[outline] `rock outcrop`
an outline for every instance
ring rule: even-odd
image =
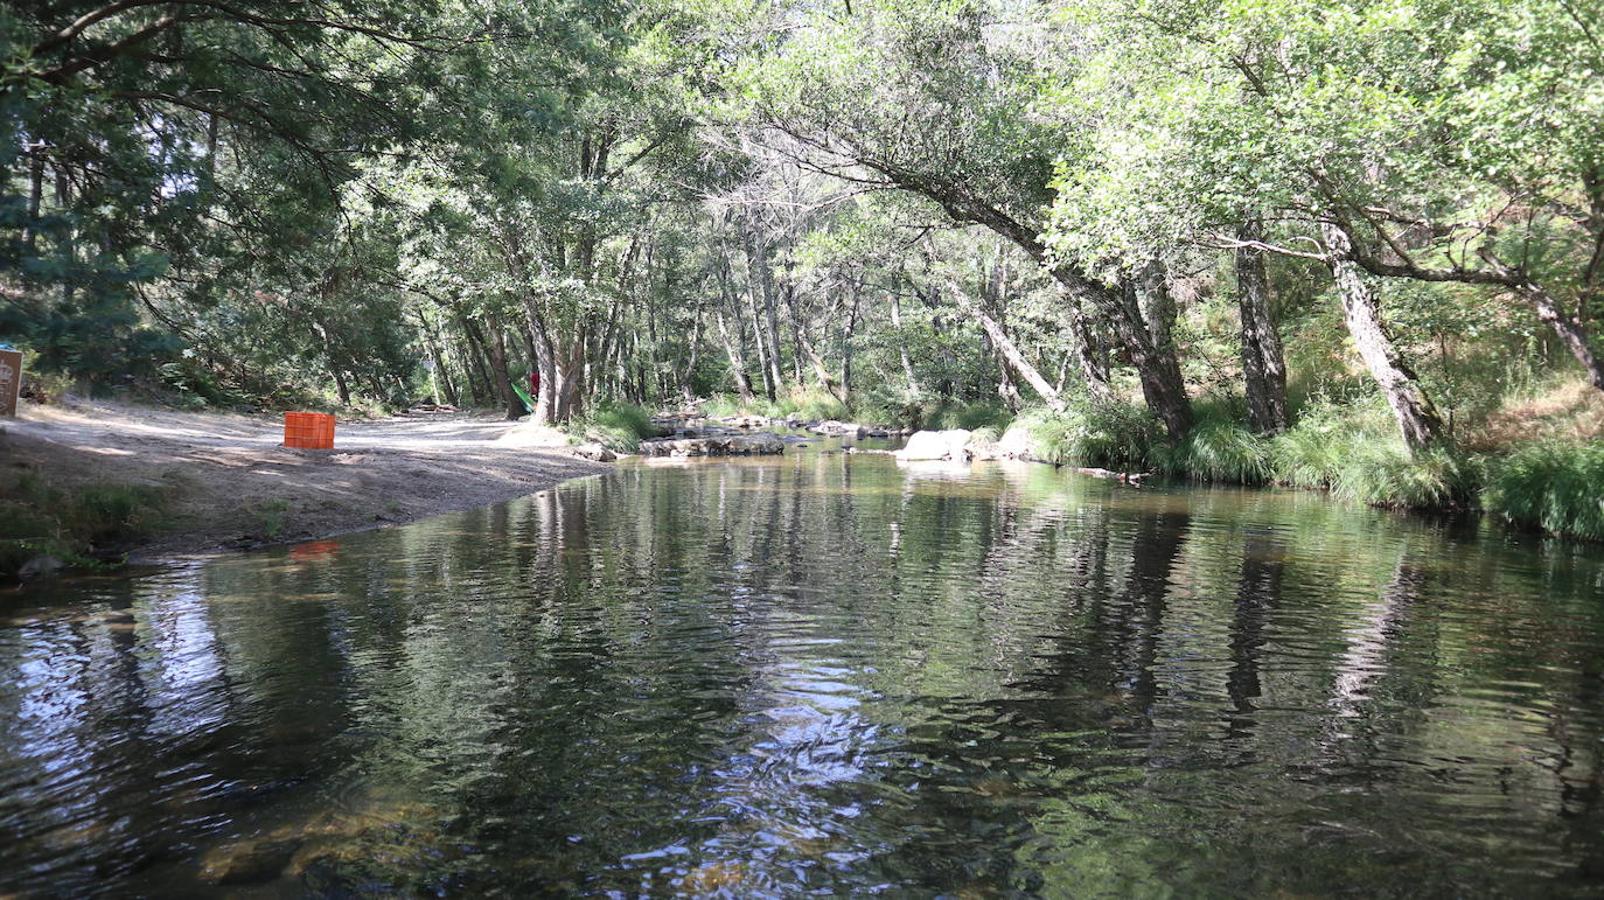
[[[914,433],[903,448],[894,454],[898,459],[907,461],[930,460],[965,460],[970,457],[966,448],[971,436],[971,432],[962,428],[942,431],[922,431]]]
[[[734,455],[778,455],[784,452],[785,442],[777,435],[767,432],[748,433],[692,438],[677,438],[642,441],[639,446],[640,454],[649,457],[680,457]]]

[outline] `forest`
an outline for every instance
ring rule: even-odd
[[[188,408],[394,410],[423,402],[495,409],[584,433],[643,421],[635,406],[997,431],[1024,422],[1050,460],[1218,483],[1294,485],[1380,506],[1478,510],[1553,534],[1604,539],[1604,349],[1594,332],[1604,301],[1604,8],[1588,0],[516,0],[65,0],[1,5],[0,339],[24,350],[36,391],[153,396]],[[531,414],[518,393],[539,372]]]

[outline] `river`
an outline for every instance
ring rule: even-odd
[[[241,895],[721,893],[738,897],[816,892],[971,896],[1600,894],[1604,889],[1604,557],[1598,546],[1542,541],[1461,520],[1428,520],[1344,505],[1314,494],[1156,486],[1138,489],[1027,464],[901,466],[887,456],[803,451],[776,459],[627,466],[508,504],[330,541],[125,575],[67,579],[0,595],[0,893],[174,895],[227,888]]]

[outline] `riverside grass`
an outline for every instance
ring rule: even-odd
[[[1252,485],[1275,484],[1328,492],[1337,498],[1383,508],[1429,510],[1480,508],[1511,524],[1560,536],[1604,541],[1604,442],[1550,440],[1505,451],[1470,454],[1446,445],[1411,455],[1395,432],[1385,410],[1376,403],[1342,404],[1319,402],[1307,406],[1292,429],[1275,436],[1258,435],[1232,416],[1230,405],[1199,404],[1197,425],[1171,446],[1145,411],[1127,404],[1110,404],[1096,410],[1074,404],[1063,413],[1027,409],[1016,421],[1029,429],[1039,457],[1052,463],[1100,466],[1127,471],[1151,467],[1171,477],[1204,482]]]
[[[94,568],[108,551],[126,545],[160,528],[166,517],[167,496],[158,488],[133,485],[93,484],[70,489],[52,487],[31,473],[23,473],[12,483],[5,499],[0,501],[0,579],[14,579],[29,560],[43,556],[55,557],[78,568]]]
[[[1491,465],[1483,496],[1483,506],[1490,513],[1510,522],[1539,528],[1550,533],[1594,540],[1604,540],[1604,443],[1572,443],[1557,441],[1544,442],[1519,448]]]
[[[616,452],[637,452],[641,440],[655,436],[656,430],[652,424],[650,414],[643,408],[632,404],[613,403],[600,406],[586,419],[572,429],[571,433],[580,439],[594,441]]]
[[[1243,420],[1240,398],[1205,398],[1195,404],[1196,424],[1180,441],[1169,444],[1160,425],[1146,410],[1131,402],[1097,403],[1075,398],[1061,413],[1029,406],[1014,417],[998,402],[933,401],[885,418],[927,429],[964,428],[994,440],[1013,426],[1028,429],[1037,458],[1053,464],[1103,467],[1120,471],[1158,471],[1169,477],[1207,483],[1284,486],[1329,492],[1333,497],[1383,508],[1424,510],[1481,509],[1511,524],[1565,537],[1604,541],[1604,443],[1582,439],[1551,439],[1510,449],[1495,447],[1471,453],[1447,445],[1411,455],[1397,434],[1392,419],[1379,397],[1359,397],[1340,402],[1318,398],[1305,403],[1291,429],[1274,436],[1255,434]],[[714,398],[707,410],[716,415],[744,411],[732,398]],[[775,416],[793,413],[801,406],[794,397],[747,412],[773,407]],[[864,418],[869,411],[841,409],[832,418]]]

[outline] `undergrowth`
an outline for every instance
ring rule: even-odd
[[[69,489],[51,487],[29,472],[16,478],[0,503],[0,579],[14,579],[29,560],[48,555],[75,567],[94,567],[115,552],[160,528],[165,517],[166,495],[158,488],[134,485],[98,484]]]
[[[1604,443],[1579,444],[1545,441],[1523,447],[1492,463],[1482,502],[1487,511],[1515,524],[1540,528],[1551,533],[1593,540],[1604,540]]]
[[[1043,461],[1061,465],[1094,466],[1122,470],[1139,471],[1148,467],[1158,456],[1158,448],[1163,439],[1161,427],[1153,416],[1139,407],[1122,403],[1094,403],[1083,401],[1070,404],[1062,413],[1040,408],[1032,408],[1022,412],[1011,427],[1025,429],[1030,436],[1035,456]]]
[[[612,403],[600,406],[587,417],[573,425],[569,431],[582,440],[597,442],[615,452],[637,452],[641,440],[655,436],[657,432],[651,421],[649,413],[641,407],[624,403]]]

